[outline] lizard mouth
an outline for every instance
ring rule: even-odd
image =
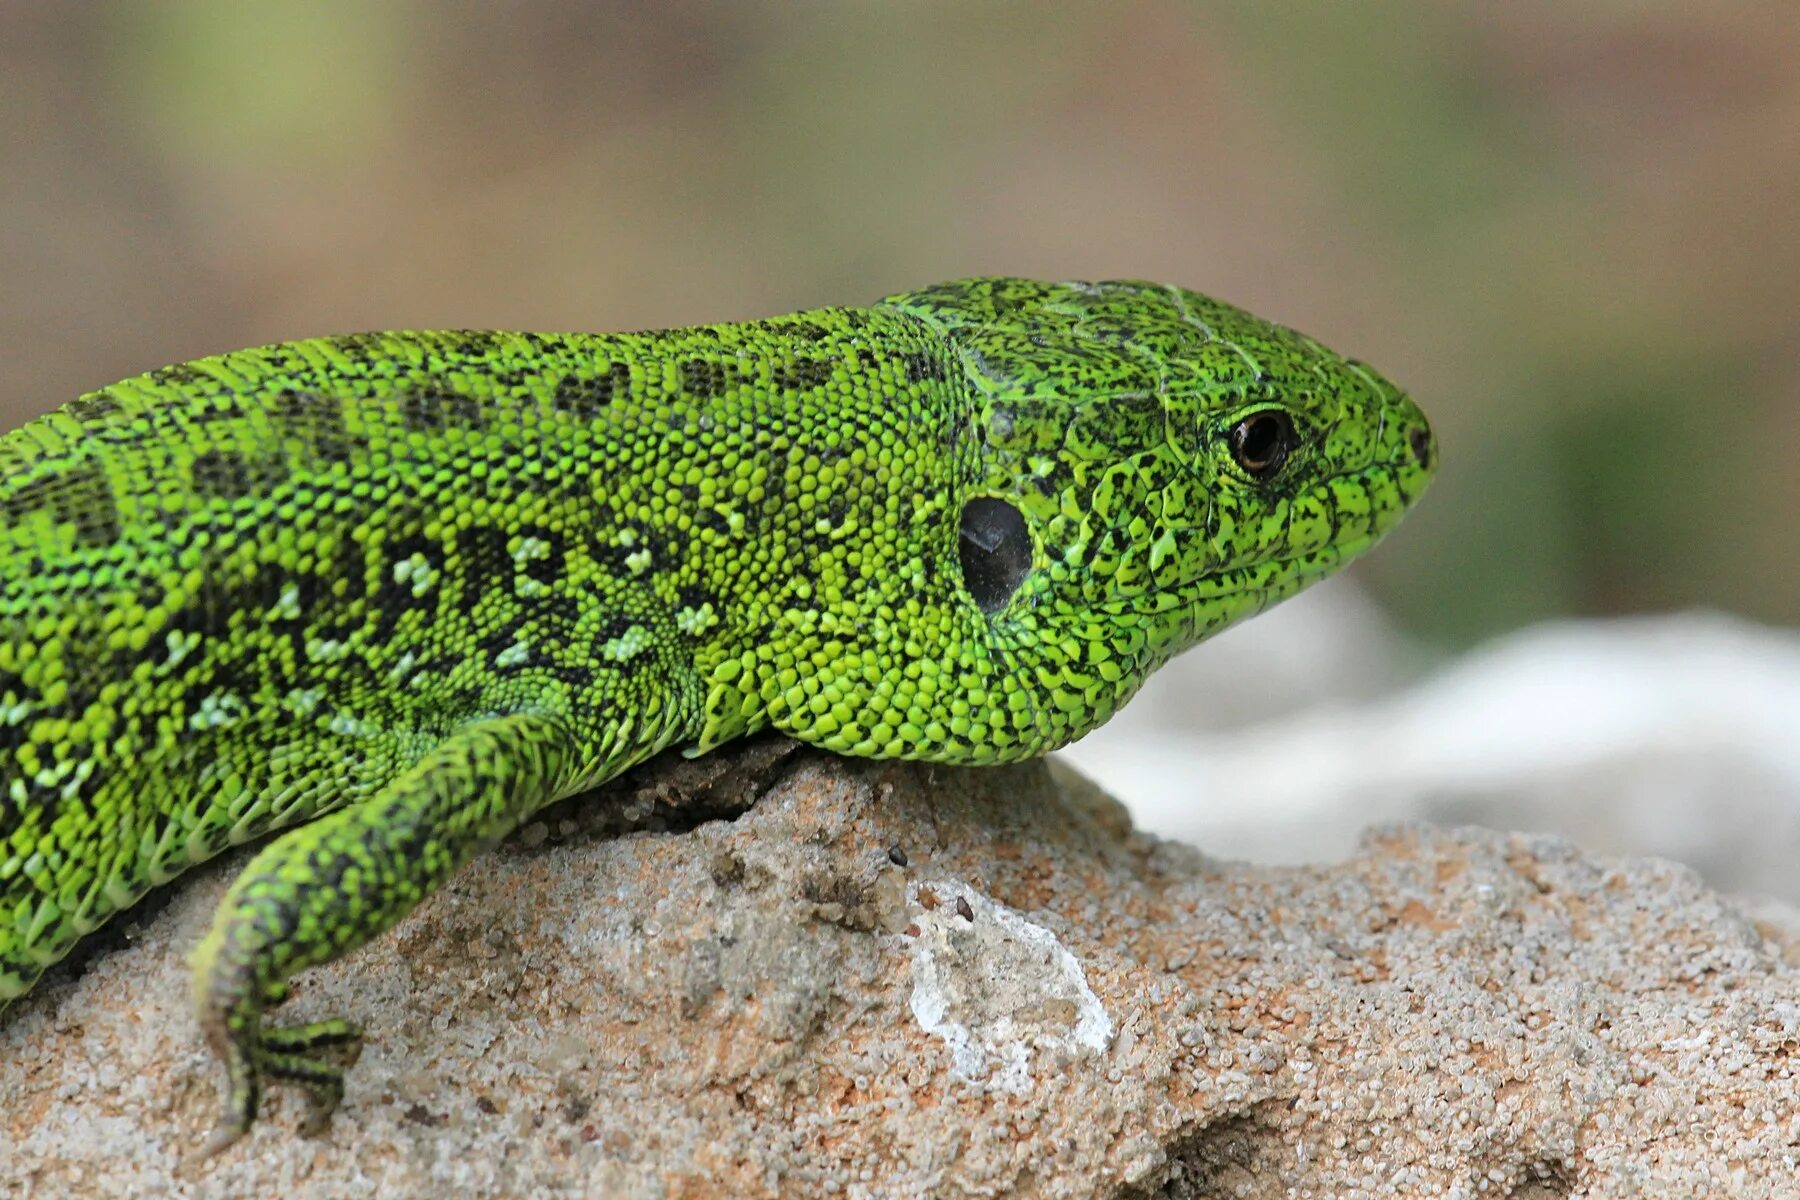
[[[1184,612],[1191,618],[1199,617],[1194,610],[1202,604],[1262,597],[1258,609],[1285,597],[1334,572],[1341,563],[1367,549],[1380,535],[1372,535],[1286,558],[1268,560],[1245,567],[1204,575],[1100,607],[1102,612],[1114,616],[1161,617]]]
[[[1419,466],[1410,457],[1378,462],[1339,477],[1356,479],[1367,485],[1381,479],[1391,483],[1400,495],[1401,503],[1376,506],[1369,514],[1366,529],[1347,537],[1337,538],[1311,548],[1235,568],[1206,574],[1176,584],[1171,588],[1187,605],[1260,593],[1276,598],[1290,594],[1334,571],[1380,542],[1407,512],[1429,481],[1429,469],[1423,466],[1426,452],[1414,446],[1408,452],[1418,457]],[[1328,488],[1332,480],[1327,480],[1320,488]]]
[[[1296,552],[1228,569],[1203,573],[1102,607],[1115,615],[1129,613],[1146,617],[1191,609],[1203,603],[1226,601],[1256,595],[1266,597],[1265,604],[1289,595],[1332,573],[1382,540],[1406,510],[1405,505],[1375,513],[1367,531]],[[1402,485],[1402,494],[1410,501],[1419,489]]]
[[[1246,567],[1200,577],[1173,590],[1190,606],[1212,600],[1230,599],[1248,595],[1287,595],[1336,571],[1342,564],[1370,547],[1382,535],[1371,534],[1288,557],[1268,560]]]

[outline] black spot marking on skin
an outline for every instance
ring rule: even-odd
[[[553,398],[553,406],[557,411],[568,413],[584,420],[592,420],[611,404],[617,392],[626,388],[629,383],[629,369],[624,363],[613,363],[603,373],[587,379],[573,373],[568,375],[557,385]]]
[[[383,640],[390,636],[405,611],[416,608],[436,608],[443,590],[446,559],[444,543],[416,533],[387,543],[381,551],[383,564],[373,605],[381,614],[377,632],[378,639]],[[415,592],[415,579],[409,575],[396,579],[396,565],[422,558],[427,569],[435,575],[436,583],[421,594]]]
[[[233,500],[260,493],[282,481],[287,475],[286,466],[276,459],[252,458],[240,452],[227,450],[209,450],[197,456],[192,467],[192,478],[195,491],[206,498]]]
[[[381,358],[388,352],[380,336],[372,333],[358,333],[338,336],[329,340],[333,348],[349,360],[355,363],[366,365]]]
[[[290,617],[287,607],[279,604],[289,585],[289,572],[275,563],[265,563],[258,566],[243,594],[235,599],[241,610],[259,612],[263,621],[274,626],[303,623],[305,618],[304,610],[294,611]]]
[[[830,560],[823,554],[800,554],[793,558],[786,569],[789,580],[803,580],[812,584],[818,584],[823,577],[822,564]]]
[[[543,553],[536,557],[522,558],[515,564],[517,573],[545,585],[553,584],[563,577],[566,570],[566,558],[562,536],[551,530],[540,526],[522,525],[515,534],[522,539],[535,539],[547,548]]]
[[[311,639],[344,641],[364,627],[368,616],[368,607],[362,603],[346,607],[345,600],[357,601],[365,598],[367,554],[363,546],[353,538],[343,536],[312,569],[293,576],[287,581],[296,591],[296,604],[310,619],[305,622],[295,622],[285,628],[299,662],[307,662],[307,643]]]
[[[367,577],[368,553],[363,543],[347,532],[337,538],[330,552],[330,561],[322,566],[327,581],[344,581],[348,586],[350,596],[358,596]]]
[[[98,420],[119,411],[121,406],[114,398],[104,393],[94,393],[70,401],[65,407],[65,411],[71,416],[81,421]]]
[[[496,333],[476,331],[459,334],[459,350],[481,357],[491,357],[499,347],[502,339]],[[527,331],[513,335],[515,339],[524,342],[533,357],[548,357],[560,344],[559,340],[537,332]]]
[[[243,407],[235,397],[222,396],[203,403],[190,410],[187,414],[194,422],[205,423],[237,419],[243,415]]]
[[[679,365],[683,390],[697,399],[706,400],[718,396],[726,390],[728,379],[725,364],[717,360],[705,359],[690,359]]]
[[[296,682],[279,661],[267,662],[255,655],[232,653],[225,657],[209,659],[210,668],[203,682],[197,684],[196,691],[201,694],[216,692],[229,695],[246,696],[254,695],[273,679],[277,687],[285,690]]]
[[[797,358],[776,365],[772,374],[774,384],[783,391],[804,391],[818,387],[830,379],[837,360],[830,358]]]
[[[901,355],[900,360],[904,367],[907,380],[915,383],[925,381],[941,381],[946,377],[943,363],[936,357],[922,353],[913,352]]]
[[[10,698],[13,703],[23,702],[34,707],[41,707],[41,696],[35,689],[26,684],[23,677],[17,673],[9,671],[0,671],[0,698]],[[28,739],[29,723],[0,723],[0,750],[12,750]],[[0,798],[0,844],[4,844],[6,831],[3,823],[7,809],[4,800]]]
[[[598,648],[606,643],[625,636],[634,626],[640,624],[640,619],[631,613],[615,612],[608,615],[593,636],[592,645],[597,656]]]
[[[627,561],[640,552],[648,551],[651,557],[651,570],[665,569],[672,561],[680,560],[688,550],[689,538],[674,527],[657,529],[642,521],[628,521],[623,524],[621,531],[628,529],[633,536],[628,544],[622,544],[611,534],[596,533],[589,538],[587,546],[589,555],[596,564],[612,574],[628,578],[635,574]]]
[[[741,542],[754,542],[769,523],[765,514],[760,509],[739,507],[735,511],[740,520],[740,526],[735,535]]]
[[[450,713],[475,714],[482,711],[483,693],[477,686],[467,683],[461,683],[443,688],[443,711]]]
[[[1055,495],[1059,489],[1058,485],[1054,477],[1057,473],[1053,471],[1050,475],[1032,475],[1024,478],[1022,485],[1029,488],[1041,497],[1050,497]]]
[[[806,321],[800,321],[787,326],[786,330],[798,339],[813,342],[822,341],[828,337],[828,331],[814,322]]]
[[[596,632],[596,641],[602,643],[623,637],[633,628],[645,623],[641,614],[628,611],[615,611],[608,614]]]
[[[38,979],[45,969],[31,956],[22,950],[14,955],[0,954],[0,976],[6,976],[29,983]]]
[[[23,521],[33,511],[48,510],[56,522],[73,526],[76,543],[86,546],[105,546],[115,543],[121,534],[121,521],[110,484],[98,466],[85,465],[58,475],[48,475],[21,486],[0,502],[0,519],[10,524]]]
[[[437,431],[452,426],[479,428],[486,423],[481,403],[473,397],[440,387],[430,386],[406,394],[401,403],[404,427],[411,432]]]
[[[803,532],[806,541],[823,546],[834,541],[842,535],[844,524],[851,511],[850,505],[843,498],[834,496],[826,506],[818,519],[823,525],[811,525]]]
[[[489,661],[491,668],[500,674],[513,674],[526,670],[558,670],[569,665],[557,648],[567,647],[580,617],[580,602],[574,597],[562,594],[533,598],[529,608],[482,634],[477,643],[477,652]],[[532,648],[521,661],[502,666],[497,662],[523,638]],[[578,672],[585,672],[586,667],[577,667]]]
[[[65,661],[73,668],[65,677],[66,687],[58,703],[40,705],[35,715],[75,715],[90,709],[97,701],[102,690],[117,680],[129,678],[135,668],[141,665],[142,652],[134,653],[127,647],[110,645],[104,632],[94,627],[75,630],[64,647]]]
[[[715,613],[720,610],[716,595],[709,590],[693,585],[684,585],[677,590],[677,608],[698,610],[709,604],[713,605]]]
[[[234,831],[235,835],[248,839],[253,839],[268,831],[278,815],[273,808],[265,808],[239,823]]]
[[[150,372],[147,377],[153,385],[174,387],[193,383],[205,376],[194,364],[185,362],[166,366]]]
[[[531,664],[529,655],[525,662],[502,667],[492,662],[515,645],[530,623],[530,618],[521,613],[486,631],[475,645],[480,656],[488,661],[491,669],[513,674]]]
[[[510,532],[494,526],[471,526],[458,531],[456,561],[461,564],[464,596],[471,600],[488,592],[510,587],[515,565],[507,548]]]
[[[309,392],[298,392],[290,389],[279,393],[271,407],[271,416],[285,434],[305,443],[321,459],[334,462],[348,461],[353,455],[356,443],[348,433],[343,406],[337,399]]]

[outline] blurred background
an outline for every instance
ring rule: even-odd
[[[1412,390],[1440,431],[1443,467],[1423,506],[1379,552],[1333,583],[1186,656],[1119,720],[1070,752],[1154,829],[1222,854],[1294,860],[1346,853],[1366,821],[1411,816],[1567,832],[1594,848],[1686,858],[1722,885],[1800,899],[1800,335],[1800,26],[1792,0],[1271,3],[818,2],[310,0],[9,0],[0,6],[0,411],[8,427],[81,392],[164,363],[266,341],[366,328],[444,326],[606,330],[755,317],[978,273],[1166,279],[1220,295],[1370,361]]]

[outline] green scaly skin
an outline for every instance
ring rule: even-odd
[[[238,875],[194,959],[198,1018],[229,1079],[215,1148],[249,1129],[265,1079],[301,1083],[328,1117],[343,1081],[321,1050],[355,1050],[360,1031],[343,1020],[280,1029],[263,1023],[295,972],[346,953],[392,926],[479,849],[537,811],[671,745],[699,752],[764,727],[843,753],[983,765],[1043,754],[1100,725],[1166,658],[1339,567],[1383,536],[1427,483],[1436,449],[1421,413],[1391,383],[1302,336],[1195,293],[1162,285],[975,279],[896,296],[868,308],[828,308],[765,321],[625,335],[394,333],[298,341],[171,366],[89,394],[0,439],[0,1004],[23,993],[82,937],[159,885],[231,846],[281,829]]]

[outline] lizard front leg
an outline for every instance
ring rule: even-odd
[[[299,971],[344,955],[394,925],[484,845],[503,836],[533,811],[564,793],[580,772],[585,750],[571,725],[551,715],[521,714],[487,719],[461,727],[371,798],[290,831],[257,854],[230,888],[194,958],[196,999],[205,1038],[227,1068],[223,1113],[206,1149],[217,1153],[244,1135],[256,1117],[264,1077],[303,1085],[315,1103],[312,1126],[321,1128],[342,1096],[342,1071],[316,1055],[322,1048],[360,1045],[360,1029],[345,1021],[331,1020],[290,1028],[264,1028],[263,1012],[285,998],[287,978]]]

